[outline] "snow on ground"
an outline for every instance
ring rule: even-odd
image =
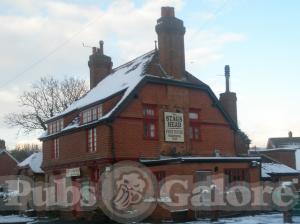
[[[201,220],[187,223],[190,224],[207,224],[211,223],[218,224],[283,224],[283,217],[282,213],[277,213],[275,214],[267,214],[252,216],[248,216],[232,218],[223,218],[216,222],[210,222],[210,220]],[[293,223],[300,223],[300,217],[298,216],[294,216],[293,219]]]
[[[1,224],[4,223],[26,223],[34,221],[34,219],[32,218],[30,218],[18,215],[10,215],[8,216],[0,216],[0,222]]]
[[[212,222],[208,219],[206,220],[202,220],[190,222],[187,222],[187,224],[207,224],[211,223],[218,224],[283,224],[283,214],[281,213],[275,213],[273,214],[263,214],[252,216],[247,216],[231,218],[223,218],[218,220],[220,221]],[[75,224],[96,223],[92,221],[91,222],[83,221],[63,221],[55,219],[50,219],[48,220],[44,218],[40,220],[36,220],[35,218],[30,218],[22,216],[15,215],[11,215],[9,216],[0,216],[0,223],[13,223],[22,222],[30,224],[48,223],[57,224],[71,224],[69,223]],[[293,223],[298,224],[300,224],[300,216],[293,216]],[[149,224],[151,223],[146,223]]]

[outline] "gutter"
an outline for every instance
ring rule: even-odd
[[[113,126],[111,122],[107,123],[104,123],[105,126],[109,127],[110,131],[111,139],[111,148],[112,162],[115,163],[116,161],[115,145],[114,140],[114,131]]]

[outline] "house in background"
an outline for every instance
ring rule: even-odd
[[[269,138],[267,144],[267,149],[271,151],[269,153],[272,158],[273,158],[289,166],[298,169],[296,170],[300,170],[300,137],[293,137],[293,133],[291,131],[288,133],[288,137]],[[290,153],[293,154],[292,150],[293,152],[294,150],[295,166],[292,165],[293,161],[292,155],[289,155]]]
[[[256,148],[252,148],[249,150],[249,154],[253,156],[253,155],[258,156],[263,156],[267,157],[294,169],[296,169],[296,151],[298,150],[291,148],[278,148],[270,149],[262,148],[258,148],[254,147]]]
[[[17,173],[17,166],[18,162],[6,149],[5,141],[0,139],[0,184],[3,184],[6,176],[12,175],[16,175]]]
[[[293,184],[299,191],[300,187],[300,183],[299,179],[300,175],[300,171],[295,169],[295,150],[277,149],[272,150],[262,149],[249,149],[249,155],[254,156],[261,156],[261,181],[282,182],[289,182]]]
[[[43,160],[43,153],[41,152],[36,152],[31,155],[23,161],[18,164],[18,175],[27,177],[31,180],[31,184],[33,188],[36,187],[43,187],[44,185],[45,179],[44,172],[41,168],[41,167]],[[42,211],[46,208],[44,206],[38,207],[35,206],[33,202],[34,193],[39,193],[34,191],[26,197],[19,198],[23,206],[21,209],[22,211],[31,210],[38,211]]]
[[[18,164],[18,173],[19,175],[23,175],[31,177],[35,180],[38,179],[44,180],[43,179],[38,177],[41,175],[43,177],[44,177],[44,172],[41,168],[41,167],[43,160],[43,153],[41,152],[36,152],[31,155],[23,161],[19,163]]]
[[[267,145],[267,149],[284,148],[300,148],[300,137],[293,137],[293,135],[292,131],[289,131],[288,136],[289,137],[279,137],[273,138],[273,137],[268,139]]]
[[[100,42],[100,48],[94,48],[88,62],[90,69],[90,91],[63,112],[53,117],[47,121],[48,131],[39,139],[43,141],[43,161],[42,168],[45,172],[45,180],[50,183],[63,177],[71,178],[73,185],[79,187],[99,184],[99,176],[109,167],[117,161],[128,160],[138,161],[149,167],[159,181],[170,175],[191,175],[197,180],[207,181],[212,185],[216,179],[222,178],[223,182],[220,187],[235,181],[245,181],[256,185],[260,180],[260,157],[247,157],[250,142],[248,138],[239,128],[237,122],[237,115],[236,94],[230,91],[229,84],[230,71],[229,66],[225,66],[226,90],[218,99],[209,86],[185,70],[184,36],[185,32],[183,21],[175,17],[174,8],[170,7],[162,7],[161,16],[157,21],[156,30],[158,37],[158,48],[144,54],[125,64],[113,69],[111,57],[104,55],[103,42]],[[158,219],[172,219],[174,213],[181,213],[182,209],[171,211],[158,207],[151,217]],[[80,216],[80,203],[73,206],[73,215]],[[188,216],[195,219],[196,214],[189,211]],[[225,182],[225,175],[229,177],[229,183]]]

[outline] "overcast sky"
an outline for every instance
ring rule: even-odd
[[[8,129],[3,122],[4,115],[10,112],[20,110],[18,106],[18,95],[29,88],[31,83],[37,81],[40,77],[50,75],[60,78],[67,76],[75,76],[88,80],[89,72],[87,61],[92,49],[81,46],[83,42],[89,46],[97,46],[100,39],[104,40],[105,54],[111,56],[115,67],[123,63],[153,49],[156,36],[154,28],[162,6],[175,6],[177,18],[183,19],[187,30],[185,37],[187,70],[211,86],[218,96],[224,89],[224,64],[231,65],[231,78],[232,90],[238,94],[238,116],[240,127],[249,135],[254,145],[265,146],[268,137],[286,136],[289,130],[300,137],[300,106],[299,102],[300,90],[299,66],[300,38],[300,2],[295,0],[284,1],[276,0],[186,0],[164,1],[160,0],[138,1],[120,0],[116,1],[102,0],[0,0],[0,137],[6,140],[10,150],[15,144],[35,140],[40,133],[36,133],[26,136],[17,129]]]

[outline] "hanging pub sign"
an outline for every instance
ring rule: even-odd
[[[170,112],[166,112],[164,113],[165,125],[165,141],[170,142],[184,142],[184,122],[183,113],[176,113]]]
[[[76,177],[80,176],[80,168],[78,167],[76,168],[74,168],[66,169],[66,177]]]

